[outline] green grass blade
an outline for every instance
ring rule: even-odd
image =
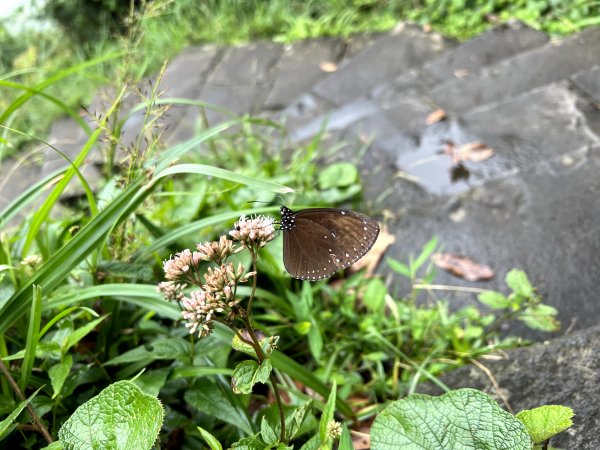
[[[52,184],[55,179],[63,174],[68,169],[65,167],[50,174],[30,187],[12,202],[5,207],[5,209],[0,212],[0,228],[9,221],[46,191]]]
[[[163,170],[163,176],[178,174],[193,174],[204,175],[223,179],[237,183],[242,184],[261,190],[282,194],[294,192],[294,190],[281,184],[255,178],[216,167],[200,164],[180,164]]]
[[[33,299],[31,307],[25,352],[22,364],[21,373],[21,377],[19,382],[19,386],[22,393],[26,390],[33,366],[39,337],[42,309],[42,288],[38,285],[33,285]]]
[[[38,92],[68,76],[101,63],[123,56],[124,53],[120,52],[118,53],[110,53],[74,66],[64,70],[60,71],[44,80],[44,81],[36,85],[27,92],[23,94],[13,101],[4,111],[0,116],[0,124],[4,124],[9,117]]]
[[[242,215],[258,214],[277,211],[279,207],[263,207],[265,208],[248,209],[236,211],[229,211],[211,216],[211,217],[192,222],[169,232],[163,236],[157,239],[149,246],[139,251],[134,260],[140,260],[145,258],[153,252],[157,251],[198,232],[206,228],[221,224],[225,225],[229,221],[238,218]]]

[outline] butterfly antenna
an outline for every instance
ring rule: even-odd
[[[274,202],[255,201],[248,201],[245,203],[260,203],[273,206],[284,206],[282,203]]]

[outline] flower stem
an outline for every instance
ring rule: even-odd
[[[253,282],[251,294],[249,298],[245,317],[243,319],[249,335],[253,342],[253,347],[257,355],[260,365],[267,358],[254,331],[252,324],[252,304],[255,294],[257,286],[257,266],[256,262],[257,258],[257,253],[253,248],[249,247],[249,249],[252,259]],[[281,442],[285,442],[285,413],[283,408],[283,404],[277,385],[276,379],[274,374],[272,371],[269,377],[275,396],[278,406],[279,411],[281,428],[280,439]]]

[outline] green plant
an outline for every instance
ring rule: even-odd
[[[571,426],[570,416],[574,413],[569,408],[557,406],[548,406],[520,412],[515,416],[501,409],[495,401],[485,393],[472,389],[458,389],[438,397],[416,394],[390,404],[378,415],[371,429],[371,443],[374,450],[394,449],[403,446],[434,450],[472,448],[482,448],[497,449],[504,448],[528,450],[532,448],[532,441],[536,443],[547,439]],[[531,431],[536,428],[537,434]]]

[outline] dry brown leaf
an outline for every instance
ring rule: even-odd
[[[469,75],[470,73],[468,69],[458,69],[453,72],[453,73],[456,78],[460,79],[465,77]]]
[[[439,108],[434,111],[427,116],[426,121],[426,123],[428,126],[446,119],[447,117],[446,113],[443,109]]]
[[[323,61],[319,64],[319,68],[324,72],[329,73],[336,72],[338,69],[338,65],[335,63],[331,61]]]
[[[384,225],[375,243],[366,255],[349,268],[353,273],[366,268],[366,276],[372,276],[376,267],[386,251],[395,241],[395,236],[388,232],[388,228]]]
[[[473,281],[488,280],[494,277],[494,272],[489,266],[476,263],[472,259],[459,255],[447,253],[437,253],[432,256],[432,262],[438,267],[458,277],[463,278],[469,281]]]
[[[478,141],[470,142],[457,147],[452,141],[447,141],[444,149],[444,153],[450,156],[454,165],[465,161],[474,162],[481,162],[490,158],[495,154],[493,149]]]
[[[370,429],[365,427],[361,427],[360,431],[350,430],[351,437],[354,449],[357,450],[366,450],[370,449]]]

